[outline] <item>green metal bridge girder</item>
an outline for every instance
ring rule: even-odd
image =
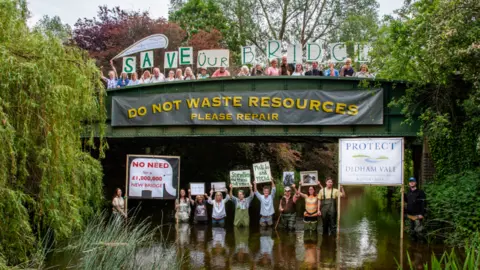
[[[397,99],[406,93],[406,82],[354,78],[304,77],[281,76],[279,77],[246,77],[189,81],[181,81],[166,83],[152,84],[108,90],[106,104],[107,116],[107,138],[163,137],[233,137],[268,136],[272,137],[299,136],[308,137],[312,136],[337,138],[342,137],[416,137],[420,128],[419,121],[409,125],[402,123],[405,119],[399,108],[387,106],[393,98]],[[211,92],[231,92],[281,90],[341,90],[364,89],[366,85],[374,88],[380,87],[384,89],[384,125],[320,126],[303,125],[293,126],[269,126],[262,125],[240,126],[236,125],[226,126],[206,126],[202,125],[178,126],[126,127],[111,127],[110,123],[111,117],[111,101],[113,96],[139,96],[154,93]]]

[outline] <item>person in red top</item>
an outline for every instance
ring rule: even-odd
[[[227,77],[231,76],[228,70],[225,69],[225,67],[221,67],[215,71],[212,75],[211,77]]]

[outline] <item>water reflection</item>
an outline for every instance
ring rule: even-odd
[[[265,229],[261,229],[260,234],[259,240],[260,242],[260,250],[257,254],[256,259],[257,257],[256,265],[261,267],[258,269],[270,269],[273,265],[273,251],[274,241],[272,237],[272,230],[271,228],[267,228]]]

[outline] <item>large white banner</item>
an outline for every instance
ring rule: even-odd
[[[153,34],[155,35],[148,36],[133,44],[114,57],[113,59],[119,58],[119,57],[131,55],[139,52],[144,51],[162,48],[167,48],[168,44],[168,39],[165,35],[161,34]]]
[[[387,186],[402,185],[403,181],[403,146],[404,142],[403,138],[357,138],[353,139],[339,139],[339,182],[343,185],[383,185]]]
[[[128,169],[127,173],[128,181],[128,198],[163,199],[173,199],[177,197],[177,192],[179,173],[179,157],[159,156],[143,156],[127,155]]]
[[[220,49],[218,50],[202,50],[198,52],[197,61],[197,68],[206,67],[206,68],[211,67],[229,67],[229,50],[224,49]]]

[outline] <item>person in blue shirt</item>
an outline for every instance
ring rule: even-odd
[[[263,189],[263,194],[260,194],[257,189],[257,185],[256,181],[254,181],[254,185],[255,195],[260,202],[261,203],[260,210],[260,224],[262,227],[271,226],[273,225],[273,215],[275,214],[274,205],[274,198],[276,190],[274,181],[271,179],[272,188],[271,193],[268,186],[264,186]]]
[[[324,72],[324,76],[340,77],[339,76],[339,72],[338,70],[334,68],[334,64],[330,59],[328,62],[329,69],[325,70]]]
[[[126,72],[122,72],[120,77],[117,81],[117,88],[119,88],[127,86],[129,83],[129,81],[128,76]]]

